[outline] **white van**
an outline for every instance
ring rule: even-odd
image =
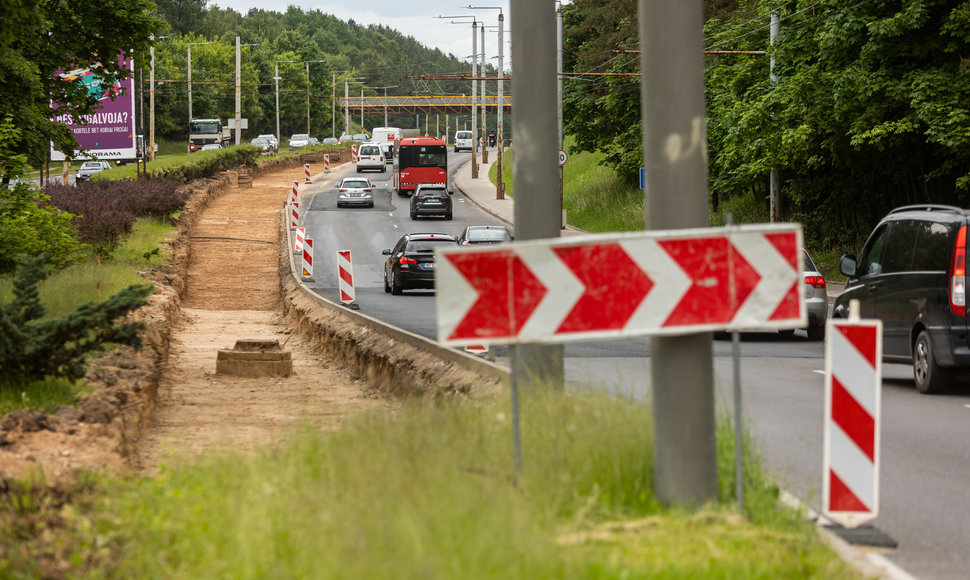
[[[473,141],[473,135],[472,131],[464,130],[455,132],[454,148],[454,152],[458,152],[464,150],[472,151]]]
[[[372,134],[371,141],[379,143],[384,154],[386,163],[391,163],[393,159],[394,148],[395,140],[402,137],[401,129],[394,127],[378,127],[373,129]]]
[[[361,172],[366,169],[373,169],[382,172],[386,171],[385,157],[379,143],[368,141],[359,145],[358,158],[356,165],[357,172]]]

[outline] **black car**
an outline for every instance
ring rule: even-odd
[[[457,244],[463,246],[485,244],[493,244],[507,242],[513,239],[509,231],[505,226],[497,225],[478,225],[474,226],[469,226],[457,237]]]
[[[436,215],[442,216],[447,220],[451,220],[453,216],[453,202],[451,194],[447,190],[444,184],[422,184],[417,186],[410,200],[410,219],[416,219],[420,216]]]
[[[434,289],[435,265],[434,250],[439,247],[454,247],[456,239],[452,235],[440,233],[410,233],[401,237],[393,249],[383,249],[382,254],[387,256],[384,267],[384,290],[399,296],[404,289]]]
[[[835,300],[833,317],[847,318],[851,299],[860,301],[860,317],[880,319],[883,324],[883,361],[913,364],[916,387],[922,393],[937,393],[947,389],[956,373],[970,368],[970,335],[968,331],[966,285],[966,243],[970,211],[951,206],[923,205],[901,207],[891,212],[879,222],[857,258],[852,255],[843,255],[838,269],[847,277],[845,289]]]

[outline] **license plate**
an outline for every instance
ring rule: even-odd
[[[431,262],[432,263],[423,263],[422,265],[423,269],[434,269],[435,267],[435,263]]]

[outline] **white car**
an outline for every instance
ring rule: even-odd
[[[260,134],[252,141],[254,142],[257,140],[268,142],[271,146],[273,151],[278,151],[279,147],[279,142],[275,135],[271,134]]]
[[[377,170],[383,173],[386,169],[385,159],[383,151],[379,143],[373,142],[365,142],[360,145],[358,152],[358,160],[356,164],[356,168],[357,172],[361,172],[366,169]]]
[[[472,151],[472,145],[473,135],[472,131],[463,130],[455,132],[454,143],[454,152],[458,152],[462,150]]]
[[[310,141],[310,136],[307,134],[295,134],[290,137],[289,142],[289,146],[291,149],[304,147],[309,145]]]
[[[209,143],[211,144],[206,144],[202,146],[201,151],[217,150],[222,148],[222,146],[218,143]]]
[[[106,161],[84,161],[76,172],[76,181],[80,182],[81,181],[90,180],[93,175],[102,171],[110,168],[110,164]]]
[[[347,205],[362,205],[373,208],[374,206],[374,200],[373,187],[367,178],[363,177],[345,177],[337,187],[338,191],[337,204],[338,209]]]

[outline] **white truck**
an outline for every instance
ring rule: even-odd
[[[377,127],[372,130],[372,135],[370,141],[379,143],[384,154],[385,159],[385,163],[393,163],[394,148],[395,140],[402,137],[401,129],[394,127]]]

